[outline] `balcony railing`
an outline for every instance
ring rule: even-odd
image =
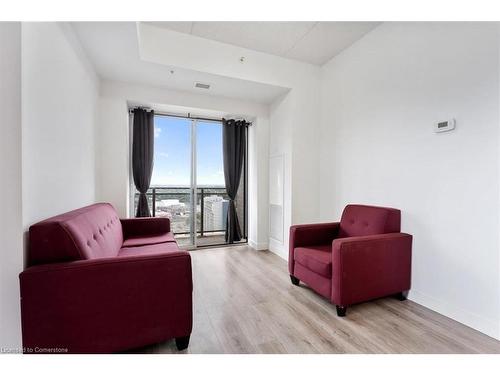
[[[147,193],[148,202],[152,211],[152,215],[156,217],[170,217],[172,232],[177,235],[186,235],[191,233],[192,218],[193,212],[191,200],[193,195],[189,187],[156,186],[149,189]],[[206,234],[224,233],[226,228],[226,217],[229,200],[225,187],[209,187],[196,187],[196,201],[194,205],[194,211],[197,236],[202,237]],[[246,217],[244,201],[236,199],[236,205],[239,212],[240,222],[243,232],[246,232]],[[134,209],[137,205],[138,195],[136,192]]]

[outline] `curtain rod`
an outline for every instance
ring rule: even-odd
[[[222,118],[215,118],[201,117],[193,116],[189,113],[186,115],[175,114],[157,111],[154,111],[155,114],[161,116],[180,118],[190,119],[197,120],[207,121],[222,122]],[[252,125],[252,122],[241,119],[248,123],[248,126]],[[147,110],[151,110],[150,108],[144,107],[137,107]],[[129,108],[129,113],[132,113],[134,108]]]

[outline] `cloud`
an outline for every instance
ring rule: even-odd
[[[158,152],[158,155],[162,157],[168,158],[169,156],[169,154],[165,152]]]
[[[162,130],[162,129],[158,127],[154,127],[154,137],[157,138],[159,137]]]

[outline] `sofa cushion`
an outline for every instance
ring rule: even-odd
[[[389,233],[400,232],[400,210],[384,207],[360,205],[347,205],[344,209],[340,223],[339,234],[339,238],[372,235]]]
[[[174,242],[164,242],[166,243],[155,244],[142,246],[128,247],[124,247],[119,251],[118,255],[119,257],[128,256],[135,256],[158,255],[173,252],[179,252],[186,253],[186,251],[179,249],[178,245]]]
[[[295,261],[310,270],[316,273],[325,277],[331,277],[332,273],[332,256],[331,245],[316,245],[318,246],[299,247],[295,248],[294,253],[294,257]]]
[[[123,237],[121,223],[114,208],[109,204],[97,204],[94,208],[72,218],[62,223],[62,225],[70,234],[83,255],[84,259],[92,259],[116,256],[123,243]]]
[[[172,232],[169,232],[164,234],[151,236],[137,237],[132,237],[124,240],[123,247],[129,247],[149,245],[162,243],[167,242],[176,242],[176,241]]]
[[[122,245],[123,239],[121,224],[113,206],[107,203],[98,203],[59,215],[40,222],[31,226],[29,232],[29,244],[28,265],[91,259],[116,256]]]

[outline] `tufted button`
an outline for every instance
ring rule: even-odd
[[[94,233],[92,237],[95,241],[97,238],[96,233],[95,235]]]
[[[368,222],[364,221],[366,222],[363,222],[363,225],[366,227],[369,225]]]
[[[91,247],[90,246],[90,241],[87,241],[87,246]]]
[[[355,221],[352,219],[350,220],[350,224],[354,224]]]
[[[99,234],[102,235],[103,235],[103,233],[102,229],[99,229]]]

